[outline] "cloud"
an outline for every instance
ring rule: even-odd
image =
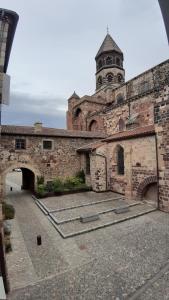
[[[45,122],[45,126],[52,126],[61,128],[65,128],[65,118],[67,107],[67,101],[62,97],[55,97],[47,95],[33,95],[26,93],[12,92],[11,97],[10,106],[3,107],[3,111],[2,116],[3,124],[20,124],[29,125],[36,121],[40,121]]]

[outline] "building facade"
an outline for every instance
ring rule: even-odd
[[[108,32],[96,56],[96,92],[90,96],[86,95],[80,98],[75,92],[68,100],[67,123],[67,130],[44,128],[40,122],[33,127],[23,126],[2,126],[2,139],[0,157],[2,162],[0,171],[1,181],[1,196],[3,196],[5,175],[13,168],[21,168],[23,175],[23,188],[35,189],[37,176],[43,176],[46,182],[58,177],[65,177],[74,175],[81,169],[85,170],[87,184],[91,185],[94,191],[99,192],[110,190],[124,195],[128,199],[150,200],[157,207],[164,211],[169,211],[169,195],[168,191],[169,165],[168,127],[169,109],[169,60],[162,63],[126,82],[125,81],[125,72],[123,68],[123,54]]]
[[[87,159],[90,157],[91,170],[87,177],[92,186],[95,191],[100,191],[111,190],[123,194],[130,199],[151,199],[160,210],[169,211],[168,176],[168,120],[169,115],[168,106],[169,94],[168,90],[169,82],[169,60],[162,63],[126,82],[125,81],[125,72],[123,68],[123,53],[109,34],[107,34],[96,56],[96,92],[91,96],[85,96],[81,98],[75,93],[68,99],[67,126],[68,129],[105,132],[107,138],[96,144],[86,145],[86,147],[80,147],[77,151]]]

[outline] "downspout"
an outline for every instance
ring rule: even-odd
[[[156,132],[155,134],[155,141],[156,155],[156,161],[157,175],[157,208],[160,209],[159,200],[159,168],[158,153],[157,138]]]
[[[105,169],[106,183],[106,192],[108,190],[107,177],[107,157],[106,156],[102,154],[97,153],[94,155],[102,157],[105,159]],[[91,150],[91,154],[94,154],[92,152]]]

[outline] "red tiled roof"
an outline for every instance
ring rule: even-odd
[[[54,136],[63,137],[69,137],[88,138],[105,138],[106,136],[105,134],[100,132],[82,131],[77,131],[61,129],[51,128],[46,127],[42,127],[41,131],[35,131],[35,127],[31,126],[20,126],[6,125],[2,125],[1,130],[1,134],[4,135],[21,135],[40,136],[51,136],[56,137]]]
[[[148,126],[136,128],[132,130],[128,130],[114,134],[111,136],[101,141],[107,142],[111,142],[112,141],[128,139],[138,137],[149,135],[151,135],[155,134],[155,132],[154,125],[150,125]]]
[[[98,142],[87,144],[77,149],[77,152],[86,152],[94,150],[99,147],[104,145],[103,144],[101,141],[98,141]]]

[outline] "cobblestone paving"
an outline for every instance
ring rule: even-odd
[[[146,281],[159,271],[161,267],[167,261],[168,255],[169,222],[165,214],[159,212],[155,212],[127,222],[123,223],[95,232],[83,236],[83,238],[77,237],[73,240],[80,246],[85,245],[83,252],[87,251],[92,261],[62,274],[48,278],[26,288],[13,291],[9,297],[12,300],[44,300],[48,299],[67,300],[81,299],[88,300],[103,299],[107,300],[127,299],[130,294],[136,292],[138,287],[145,284]],[[165,279],[161,278],[163,282],[162,291],[158,285],[160,298],[156,298],[153,286],[148,293],[144,292],[142,300],[155,299],[161,300],[168,299],[168,275]],[[153,295],[151,298],[150,293]]]
[[[18,197],[13,191],[11,199],[16,207],[16,223],[20,229],[20,233],[13,237],[13,242],[14,250],[10,257],[11,264],[13,255],[13,264],[12,268],[16,272],[9,271],[11,281],[16,280],[19,265],[15,255],[20,255],[21,261],[33,271],[32,276],[34,282],[30,283],[30,277],[27,273],[28,278],[24,277],[25,283],[25,287],[12,290],[8,297],[9,300],[95,300],[99,299],[108,300],[116,300],[131,299],[131,295],[135,295],[140,287],[143,287],[142,293],[137,300],[160,300],[169,299],[168,295],[169,281],[169,272],[165,270],[164,274],[159,274],[160,270],[168,263],[169,255],[169,215],[158,211],[116,225],[92,232],[66,240],[62,239],[57,232],[49,222],[46,217],[35,204],[29,195]],[[42,234],[44,244],[41,248],[36,246],[35,239],[37,233]],[[146,284],[150,279],[158,273],[160,277],[147,287]],[[25,243],[26,251],[20,246]]]

